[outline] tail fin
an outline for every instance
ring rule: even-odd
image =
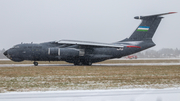
[[[177,13],[175,12],[168,12],[170,13],[156,14],[158,15],[143,16],[137,16],[133,18],[137,19],[141,19],[142,21],[141,23],[134,32],[129,38],[129,40],[140,41],[146,39],[152,39],[153,36],[157,28],[161,21],[161,19],[164,17],[160,17],[163,15]]]

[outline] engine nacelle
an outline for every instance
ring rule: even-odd
[[[82,51],[77,49],[71,48],[61,48],[55,47],[57,48],[49,48],[48,50],[48,54],[54,56],[67,57],[73,57],[80,56],[80,53],[82,53]]]
[[[61,48],[60,51],[60,56],[63,57],[74,57],[79,56],[79,50],[71,48]]]

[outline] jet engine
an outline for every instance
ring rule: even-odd
[[[49,48],[48,50],[48,54],[54,56],[67,57],[75,57],[80,55],[81,51],[81,50],[76,49],[72,48]]]

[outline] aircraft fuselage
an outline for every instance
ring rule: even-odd
[[[132,44],[127,41],[128,42],[123,42],[113,43],[116,44],[122,44],[127,46],[120,48],[111,48],[107,47],[91,48],[81,49],[80,47],[76,46],[72,47],[62,46],[57,45],[52,42],[48,42],[39,44],[20,44],[16,45],[8,50],[4,53],[7,57],[13,61],[20,62],[25,60],[36,61],[65,61],[71,63],[76,63],[81,62],[84,64],[93,63],[103,61],[109,59],[116,58],[120,58],[123,56],[129,55],[140,51],[153,46],[155,45],[152,41],[150,42],[145,42],[148,40],[144,41],[141,41],[141,45],[140,43],[138,47],[132,47]],[[147,44],[147,43],[152,43],[148,45]],[[130,46],[131,46],[131,47],[127,47]]]

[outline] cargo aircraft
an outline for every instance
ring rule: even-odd
[[[155,46],[155,44],[152,40],[152,38],[155,32],[163,17],[161,16],[163,15],[172,14],[177,12],[171,12],[167,13],[153,15],[145,16],[137,16],[133,18],[138,19],[142,21],[138,27],[135,30],[130,37],[120,41],[112,43],[104,43],[94,42],[84,41],[68,40],[64,40],[48,42],[36,44],[33,43],[29,44],[18,44],[4,52],[4,55],[8,58],[12,60],[12,61],[19,62],[26,60],[35,61],[32,63],[36,66],[38,66],[38,62],[36,61],[65,61],[69,63],[73,63],[75,65],[92,65],[92,63],[100,62],[108,59],[119,58],[135,53],[136,53],[149,48]]]

